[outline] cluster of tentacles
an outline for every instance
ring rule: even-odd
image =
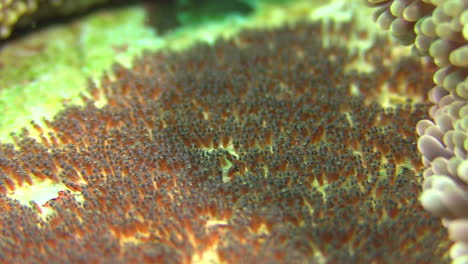
[[[376,14],[377,23],[383,27],[388,29],[399,39],[408,44],[413,44],[414,49],[420,54],[431,56],[439,69],[433,77],[435,85],[428,94],[434,105],[429,112],[431,119],[420,121],[417,125],[417,131],[420,136],[418,142],[419,149],[423,155],[423,162],[427,168],[424,173],[423,193],[421,197],[421,202],[425,208],[443,219],[449,231],[451,239],[456,241],[451,250],[451,258],[462,263],[468,262],[468,162],[467,158],[468,142],[467,137],[468,119],[468,2],[464,0],[400,0],[390,1],[368,0],[372,4],[378,7]]]

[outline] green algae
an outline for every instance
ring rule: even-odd
[[[314,9],[325,1],[312,2],[303,0],[283,1],[262,0],[254,1],[255,13],[248,17],[232,15],[201,23],[189,23],[188,17],[185,25],[163,36],[158,36],[153,29],[147,26],[147,19],[144,7],[136,5],[131,7],[100,10],[71,23],[55,25],[30,34],[26,37],[8,42],[0,51],[0,110],[2,114],[0,121],[0,142],[11,142],[10,133],[28,125],[31,119],[41,124],[42,117],[52,119],[56,112],[63,108],[64,104],[77,104],[82,103],[77,95],[86,90],[87,78],[98,80],[105,71],[109,72],[113,63],[119,63],[130,67],[132,59],[146,49],[153,50],[163,49],[181,50],[198,41],[213,42],[218,36],[227,37],[234,35],[242,28],[276,26],[292,20],[311,16]]]
[[[116,61],[129,66],[130,59],[143,49],[151,48],[157,41],[152,30],[143,26],[145,15],[142,8],[133,8],[112,10],[112,12],[105,10],[91,15],[70,25],[57,25],[42,31],[33,33],[25,38],[8,43],[1,51],[0,85],[0,110],[2,114],[0,121],[0,141],[5,142],[11,141],[8,135],[11,131],[15,131],[28,124],[29,120],[41,121],[42,117],[50,118],[66,104],[73,104],[80,103],[80,99],[76,96],[85,89],[88,78],[97,78]]]

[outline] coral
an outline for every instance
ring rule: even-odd
[[[421,99],[427,92],[434,67],[409,58],[390,64],[386,40],[380,38],[373,49],[362,58],[337,45],[351,39],[353,24],[331,25],[328,32],[322,24],[301,23],[276,29],[247,31],[231,40],[219,40],[212,45],[200,44],[186,51],[147,53],[135,61],[130,69],[118,65],[96,85],[91,82],[86,106],[68,107],[43,127],[33,123],[34,129],[15,137],[16,145],[0,145],[0,191],[5,194],[36,180],[61,182],[70,189],[46,204],[54,212],[42,220],[41,205],[23,206],[4,195],[0,196],[0,253],[1,262],[66,263],[183,263],[208,261],[234,263],[396,263],[404,259],[406,263],[447,263],[444,253],[448,246],[441,224],[421,208],[417,199],[420,181],[417,171],[422,165],[416,150],[414,124],[427,117],[428,105]],[[384,88],[396,94],[402,86],[407,87],[404,95],[408,102],[384,109],[377,100]],[[349,69],[359,58],[373,66],[374,72],[362,73]],[[330,37],[326,48],[320,39],[311,36]],[[101,109],[96,106],[96,101],[108,102]]]

